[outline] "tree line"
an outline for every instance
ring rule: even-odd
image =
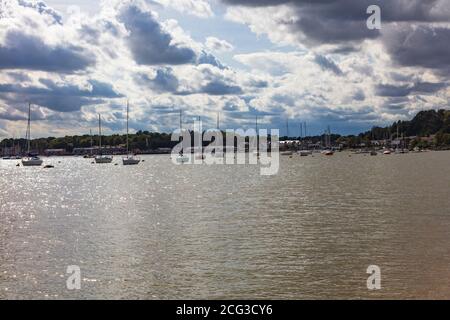
[[[387,140],[413,136],[418,137],[415,141],[411,141],[413,146],[424,147],[450,147],[450,110],[430,110],[419,112],[411,121],[398,121],[387,127],[374,127],[369,131],[355,135],[344,136],[337,134],[331,134],[330,140],[334,144],[342,144],[351,148],[360,146],[362,144],[369,146],[372,140]],[[98,135],[79,135],[75,136],[55,137],[41,138],[32,140],[31,145],[34,150],[42,151],[48,149],[63,149],[70,153],[76,148],[87,148],[98,145]],[[130,150],[155,150],[161,148],[172,148],[178,143],[171,141],[171,134],[145,131],[140,131],[129,135]],[[117,147],[126,145],[126,135],[113,134],[108,136],[102,136],[102,144],[105,146]],[[25,151],[27,143],[25,139],[4,139],[0,144],[0,148],[18,146]],[[325,140],[325,135],[312,136],[301,139],[313,143],[323,143]],[[422,141],[419,137],[428,137],[435,136],[431,146],[429,142]],[[281,141],[285,140],[300,139],[297,137],[280,137]],[[225,138],[227,134],[223,133]]]

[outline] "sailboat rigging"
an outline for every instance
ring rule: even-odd
[[[136,165],[140,163],[140,159],[131,154],[130,155],[129,140],[129,103],[127,100],[127,104],[126,131],[126,138],[127,156],[121,160],[123,160],[123,165]]]
[[[99,115],[99,149],[100,155],[95,157],[95,162],[98,164],[107,164],[112,162],[113,158],[112,156],[103,156],[102,147],[102,140],[101,121],[101,116],[99,113],[98,117]]]
[[[183,150],[182,149],[177,157],[176,161],[181,164],[186,163],[190,161],[190,158],[184,154]],[[181,136],[183,132],[182,123],[182,111],[181,109],[179,114],[180,118],[179,120],[180,130],[180,134]]]
[[[22,159],[22,165],[25,166],[40,166],[43,164],[43,160],[41,159],[37,156],[32,156],[31,153],[31,103],[29,103],[28,114],[28,119],[26,136],[27,142],[27,157]]]

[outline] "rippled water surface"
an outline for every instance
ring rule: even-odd
[[[333,298],[450,298],[450,152],[431,152],[425,153],[374,157],[341,153],[329,158],[319,155],[306,158],[282,156],[280,174],[271,177],[261,176],[257,166],[174,166],[167,156],[149,156],[138,166],[93,165],[90,160],[78,158],[51,158],[44,161],[56,165],[53,169],[15,167],[16,161],[0,161],[0,299],[30,298],[35,299],[109,298],[120,299],[271,298],[280,299]],[[78,291],[66,290],[66,268],[70,265],[79,265],[82,273],[82,288]],[[370,265],[379,265],[382,273],[382,291],[368,291],[366,269]]]

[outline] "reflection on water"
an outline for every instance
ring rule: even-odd
[[[15,167],[15,161],[0,161],[0,299],[25,298],[41,299],[92,298],[190,299],[197,298],[269,298],[292,299],[319,298],[450,298],[450,152],[414,154],[371,157],[341,153],[329,158],[318,155],[306,158],[282,156],[279,175],[261,177],[257,166],[174,166],[166,156],[149,156],[138,166],[95,165],[82,158],[45,159],[56,169]],[[82,273],[82,290],[67,291],[65,269],[70,265],[80,265]],[[382,291],[368,292],[366,268],[373,264],[380,266],[382,273]]]

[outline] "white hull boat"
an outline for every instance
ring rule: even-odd
[[[112,162],[113,161],[113,157],[105,156],[99,156],[95,158],[95,162],[98,164],[108,164]]]
[[[43,160],[38,157],[34,157],[30,158],[26,158],[22,159],[22,165],[26,167],[35,166],[41,166],[43,164]]]
[[[326,150],[322,152],[323,155],[328,156],[332,156],[334,155],[334,151],[330,150]]]
[[[179,163],[181,164],[186,163],[190,161],[190,158],[184,155],[179,155],[176,160],[178,164]]]
[[[28,156],[30,157],[23,158],[21,162],[24,167],[40,166],[43,164],[43,160],[41,159],[37,156]],[[27,154],[30,155],[31,145],[31,104],[29,104],[28,117],[27,134],[26,132],[27,144]]]
[[[140,159],[132,156],[128,157],[122,159],[123,163],[123,165],[136,165],[140,163]]]
[[[112,156],[108,156],[102,155],[102,140],[101,121],[101,117],[99,113],[99,145],[100,155],[95,157],[95,163],[98,164],[108,164],[112,162],[113,161],[113,157]]]
[[[127,118],[126,129],[127,127],[126,135],[127,153],[127,157],[122,159],[123,163],[123,165],[128,165],[126,166],[132,165],[136,165],[140,163],[140,159],[130,154],[129,139],[129,103],[127,100]]]

